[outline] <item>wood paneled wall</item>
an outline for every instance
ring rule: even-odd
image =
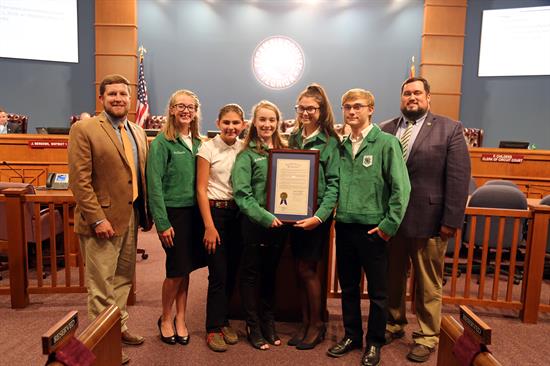
[[[103,108],[99,101],[99,84],[106,75],[116,73],[124,76],[131,82],[131,93],[132,99],[129,116],[129,120],[135,120],[135,108],[137,77],[137,40],[138,36],[137,17],[137,0],[95,0],[95,45],[96,83],[96,112],[101,112]]]
[[[461,85],[466,17],[467,0],[425,0],[420,71],[420,75],[428,80],[431,85],[431,110],[436,113],[448,116],[458,121],[460,111]]]

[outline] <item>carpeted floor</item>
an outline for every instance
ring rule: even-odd
[[[256,351],[246,341],[244,335],[244,322],[235,320],[232,325],[237,328],[241,336],[241,341],[224,353],[214,353],[207,348],[204,340],[205,302],[208,272],[205,268],[191,274],[191,280],[187,314],[187,323],[191,333],[191,343],[187,346],[171,346],[161,343],[156,325],[160,312],[160,291],[164,273],[164,254],[154,233],[140,234],[139,246],[147,249],[150,257],[146,260],[139,260],[137,266],[137,281],[138,285],[137,304],[129,308],[130,315],[129,326],[131,330],[146,337],[146,343],[138,347],[123,346],[131,358],[131,365],[269,365],[359,365],[361,352],[355,351],[340,359],[329,358],[325,354],[327,348],[343,336],[340,303],[337,299],[329,300],[328,306],[330,315],[326,340],[312,351],[300,351],[288,346],[273,347],[268,351]],[[43,365],[46,358],[41,355],[40,335],[70,310],[78,310],[81,322],[80,329],[84,329],[89,322],[86,316],[85,294],[31,295],[31,305],[24,309],[14,311],[10,307],[9,296],[0,296],[0,365]],[[546,338],[550,331],[550,315],[542,315],[537,325],[528,325],[521,323],[516,312],[474,308],[475,312],[483,318],[493,329],[493,344],[490,349],[503,365],[548,365],[550,345]],[[417,328],[414,316],[409,316],[410,326],[405,337],[384,348],[382,355],[382,365],[413,365],[405,359],[411,339],[409,332]],[[285,343],[297,325],[290,323],[278,323],[278,330]],[[444,313],[458,315],[457,306],[445,306]],[[366,320],[368,301],[363,301],[363,313]],[[435,355],[424,365],[436,365]]]

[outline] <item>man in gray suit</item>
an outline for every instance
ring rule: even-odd
[[[432,114],[430,110],[430,88],[426,79],[412,77],[403,83],[401,89],[401,116],[380,124],[381,129],[400,138],[411,184],[410,200],[405,216],[397,233],[389,243],[388,323],[386,329],[386,344],[404,336],[404,328],[407,323],[405,302],[407,269],[411,260],[415,276],[415,308],[420,330],[412,334],[414,343],[406,358],[420,363],[428,360],[438,343],[439,338],[442,298],[442,279],[447,241],[463,223],[470,176],[470,158],[463,134],[463,127],[460,123],[443,116]]]

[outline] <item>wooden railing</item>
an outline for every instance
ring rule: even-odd
[[[528,323],[536,323],[539,312],[550,312],[550,299],[541,299],[541,292],[549,231],[548,227],[550,220],[550,207],[531,203],[528,210],[513,210],[467,207],[466,214],[468,224],[464,236],[461,229],[455,235],[453,254],[448,264],[450,268],[443,291],[443,302],[448,304],[475,305],[493,308],[517,310],[522,321]],[[328,297],[337,298],[341,296],[337,275],[335,248],[335,233],[332,237],[329,253],[328,290]],[[414,292],[412,284],[414,275],[411,270],[407,291],[409,300]],[[368,298],[364,275],[361,285],[362,298]],[[512,241],[508,247],[504,232],[512,231]],[[490,237],[491,225],[496,225],[497,231],[496,242],[494,237]],[[527,230],[525,239],[521,238],[525,226]],[[476,243],[476,238],[483,237],[481,244]]]
[[[0,200],[5,206],[6,216],[6,222],[0,225],[6,225],[7,230],[9,279],[3,279],[0,283],[0,294],[11,294],[11,303],[13,308],[21,308],[28,305],[30,293],[77,293],[86,292],[84,274],[84,265],[79,249],[78,242],[73,229],[74,224],[73,219],[74,200],[70,192],[37,191],[37,194],[25,194],[25,188],[9,188],[3,190]],[[47,227],[43,228],[44,222],[39,219],[44,209],[49,210],[49,218],[46,222]],[[29,238],[28,230],[24,229],[26,223],[33,226],[34,237]],[[62,221],[63,234],[59,235],[59,226],[58,220]],[[48,231],[49,240],[44,241],[44,229]],[[63,268],[59,268],[59,264],[63,264]],[[61,272],[65,273],[60,277]]]

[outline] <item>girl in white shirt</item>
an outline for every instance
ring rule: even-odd
[[[209,270],[209,282],[207,300],[206,329],[207,333],[206,340],[208,347],[214,351],[221,352],[227,350],[227,344],[235,344],[238,340],[236,332],[230,327],[228,319],[228,304],[235,285],[237,269],[241,253],[241,247],[240,226],[238,218],[239,211],[233,199],[233,192],[230,180],[231,172],[236,156],[242,148],[242,141],[237,138],[244,127],[244,112],[238,104],[228,104],[221,108],[216,124],[220,131],[219,135],[208,141],[203,143],[198,153],[197,166],[197,200],[205,227],[203,242],[207,253],[207,262]]]

